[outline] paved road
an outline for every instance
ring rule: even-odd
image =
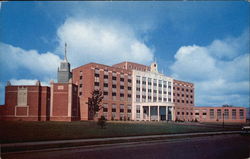
[[[6,154],[2,155],[3,159],[7,158],[24,159],[34,158],[35,159],[45,158],[60,159],[70,159],[74,158],[89,159],[138,159],[163,159],[167,158],[172,159],[224,159],[247,159],[250,155],[250,136],[241,136],[236,134],[234,135],[224,135],[205,137],[199,137],[183,139],[179,139],[162,141],[158,141],[134,143],[116,144],[111,144],[108,146],[91,146],[52,151],[48,151],[10,154]]]

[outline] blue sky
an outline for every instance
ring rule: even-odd
[[[4,104],[4,87],[8,80],[15,84],[33,84],[35,80],[41,80],[43,84],[48,84],[50,80],[56,80],[56,71],[63,56],[64,43],[68,42],[68,57],[73,68],[93,61],[109,65],[127,60],[148,65],[156,58],[161,72],[177,79],[195,83],[195,97],[197,106],[215,106],[226,104],[249,107],[249,101],[249,11],[249,3],[245,1],[215,2],[179,2],[171,1],[169,2],[2,2],[0,13],[0,67],[5,69],[0,70],[0,103]]]

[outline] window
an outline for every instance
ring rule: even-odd
[[[128,83],[131,83],[133,81],[130,79],[128,79]]]
[[[239,114],[240,112],[240,119],[244,119],[244,110],[242,109],[241,108]]]
[[[184,97],[184,94],[182,94],[182,97]]]
[[[116,80],[116,76],[115,78],[113,75],[112,80]]]
[[[188,88],[187,90],[186,88],[186,92],[189,92]]]
[[[148,93],[151,93],[153,91],[150,89],[148,89]]]
[[[124,89],[124,86],[120,86],[120,89]]]
[[[186,115],[189,115],[189,112],[186,112]]]
[[[80,81],[82,78],[82,76],[80,76]]]
[[[184,88],[182,88],[182,91],[184,91]]]
[[[120,97],[124,97],[124,94],[120,94]]]
[[[177,115],[180,115],[180,112],[177,112]]]
[[[104,75],[104,79],[108,79],[108,75]]]
[[[232,109],[232,119],[236,119],[236,109]]]
[[[99,74],[95,73],[95,77],[99,77]]]
[[[136,76],[136,84],[140,84],[140,76]]]
[[[184,103],[184,100],[182,100],[182,103]]]
[[[112,92],[112,96],[116,96],[116,93],[114,92]]]
[[[136,107],[136,113],[140,113],[140,106],[138,104]]]
[[[128,98],[131,98],[131,94],[128,94]]]
[[[180,101],[178,98],[177,102],[179,103]]]
[[[204,111],[202,115],[207,115],[206,111],[205,113]]]
[[[120,81],[124,82],[124,78],[120,78]]]
[[[191,98],[193,98],[192,94],[190,97]]]
[[[218,109],[217,112],[217,119],[221,119],[222,117],[221,118],[222,114],[221,109]]]
[[[82,92],[79,92],[80,97],[82,94]]]
[[[189,96],[190,95],[186,95],[187,99]]]
[[[178,94],[177,92],[177,96],[180,96],[179,92]]]
[[[148,78],[148,85],[150,85],[151,87],[152,83],[152,79],[150,78]]]
[[[229,119],[229,111],[230,110],[226,109],[224,111],[224,117],[225,119]]]
[[[157,86],[157,80],[155,78],[153,81],[153,85],[156,86]]]
[[[132,87],[128,87],[128,90],[132,90]]]
[[[79,87],[82,88],[82,84],[80,84]]]
[[[120,112],[123,113],[124,111],[124,105],[122,103],[120,106]]]
[[[214,109],[210,109],[210,119],[214,119]]]
[[[191,94],[193,91],[194,90],[190,90]]]
[[[96,86],[99,86],[99,82],[94,82],[95,87]]]
[[[104,91],[104,95],[106,95],[107,97],[108,93],[109,92]]]
[[[108,112],[108,104],[103,104],[103,112]]]
[[[177,90],[180,90],[179,86],[178,88],[177,86]]]
[[[155,97],[153,97],[153,102],[156,102],[157,98]]]
[[[140,87],[136,87],[136,91],[140,91]]]
[[[182,115],[184,115],[184,112],[182,112]]]
[[[195,113],[195,115],[199,115],[199,113]]]
[[[112,85],[112,88],[116,88],[116,85]]]
[[[104,87],[108,87],[108,83],[104,83]]]
[[[116,112],[116,104],[112,104],[112,112]]]

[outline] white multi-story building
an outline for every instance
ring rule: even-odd
[[[132,120],[137,120],[141,121],[143,120],[147,121],[174,120],[173,103],[173,78],[168,77],[158,72],[156,63],[151,63],[150,71],[146,70],[140,71],[142,70],[132,70],[132,89],[133,93],[132,98]]]

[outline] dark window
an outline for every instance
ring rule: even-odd
[[[157,90],[152,91],[155,93],[157,93]]]
[[[131,94],[128,94],[128,97],[131,98]]]
[[[116,80],[116,76],[115,78],[113,75],[112,80]]]
[[[104,79],[108,79],[108,75],[104,75]]]
[[[104,83],[104,87],[108,87],[108,83]]]
[[[189,92],[188,88],[187,90],[186,88],[186,92]]]
[[[188,111],[187,113],[186,111],[186,115],[189,115]]]
[[[80,97],[82,94],[82,92],[79,92]]]
[[[184,97],[184,94],[182,94],[182,97]]]
[[[142,81],[142,84],[145,85],[146,85],[146,81]]]
[[[108,92],[104,92],[104,95],[108,95]]]
[[[189,102],[190,101],[186,101],[187,105]]]
[[[136,87],[136,91],[140,91],[140,88],[138,87]]]
[[[82,76],[80,76],[80,79],[82,79]]]
[[[112,96],[116,96],[116,93],[114,92],[113,91]]]
[[[190,95],[186,95],[187,99],[189,96]]]
[[[164,90],[164,94],[167,94],[166,90],[165,92]]]
[[[177,90],[180,90],[179,86],[178,88],[177,86]]]
[[[192,94],[190,97],[191,98],[193,98]]]
[[[131,113],[131,109],[128,109],[127,112],[130,113]]]
[[[177,100],[178,104],[180,101],[181,100]]]
[[[184,115],[184,112],[182,112],[182,115]]]
[[[173,96],[175,96],[175,93],[173,93]]]
[[[199,113],[195,113],[195,115],[199,115]]]
[[[82,84],[80,84],[79,87],[82,88]]]
[[[148,89],[148,92],[151,93],[153,91],[150,89]]]
[[[103,112],[108,112],[108,108],[103,108]]]
[[[190,90],[190,92],[193,92],[193,90]]]
[[[142,88],[142,91],[145,92],[146,92],[146,88]]]
[[[120,97],[124,97],[124,94],[120,94]]]
[[[116,85],[112,85],[112,88],[116,88]]]
[[[120,112],[124,112],[124,109],[120,109]]]
[[[112,112],[116,112],[116,108],[112,108]]]
[[[180,96],[180,94],[177,94],[177,96]]]
[[[180,112],[177,112],[177,115],[180,115]]]
[[[99,74],[95,74],[95,77],[99,77]]]
[[[182,100],[182,103],[184,103],[184,100]]]
[[[99,86],[99,82],[95,82],[94,84],[95,86]]]
[[[191,114],[192,115],[193,115],[192,111]]]
[[[175,90],[175,87],[173,87],[173,90]]]
[[[128,82],[131,83],[133,81],[130,79],[128,79]]]
[[[190,101],[191,104],[193,104],[193,101]]]
[[[132,87],[128,87],[128,90],[132,90]]]
[[[120,81],[124,81],[124,78],[120,78]]]
[[[124,86],[120,86],[120,89],[124,89]]]
[[[204,113],[203,111],[203,115],[206,115],[205,111]]]
[[[182,88],[182,91],[184,91],[184,88]]]

